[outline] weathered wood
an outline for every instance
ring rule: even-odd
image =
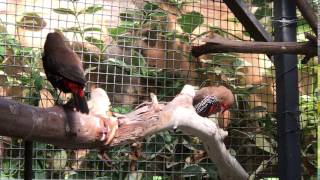
[[[90,110],[89,116],[78,112],[71,111],[63,107],[41,108],[23,104],[10,100],[4,99],[0,99],[0,112],[2,115],[0,118],[0,135],[13,137],[53,144],[64,148],[79,149],[97,148],[98,149],[107,149],[111,147],[134,142],[152,134],[169,129],[180,129],[186,134],[197,136],[203,143],[211,160],[217,164],[218,171],[221,179],[228,179],[243,180],[248,178],[248,175],[234,157],[228,152],[222,140],[227,136],[227,132],[221,129],[211,120],[199,116],[195,111],[192,105],[192,101],[195,94],[194,90],[192,86],[186,85],[180,94],[167,104],[159,104],[154,97],[153,102],[140,105],[135,110],[128,114],[124,115],[116,115],[118,128],[115,135],[110,144],[106,143],[110,137],[111,120],[108,114],[102,111],[108,109],[108,103],[104,103],[104,98],[93,96],[100,93],[91,92],[92,99],[88,103]],[[70,127],[74,129],[75,135],[71,135],[67,133],[66,126],[67,121],[73,122]]]
[[[317,47],[310,42],[297,43],[295,42],[261,42],[241,41],[229,40],[221,37],[215,34],[215,37],[210,39],[204,39],[203,42],[207,42],[203,45],[199,46],[192,46],[192,54],[196,57],[206,54],[213,53],[223,53],[234,52],[241,53],[274,54],[281,54],[285,53],[300,54],[307,55],[313,57],[317,55]]]
[[[318,19],[316,14],[311,6],[307,1],[308,0],[297,0],[296,2],[297,6],[300,11],[302,15],[309,24],[315,34],[317,34],[318,29],[317,28],[318,23]]]

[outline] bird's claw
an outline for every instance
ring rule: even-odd
[[[101,132],[102,136],[101,136],[100,140],[106,142],[103,144],[107,145],[110,144],[115,136],[116,132],[116,131],[118,128],[118,121],[116,117],[110,116],[106,118],[101,118],[102,123],[104,127]]]

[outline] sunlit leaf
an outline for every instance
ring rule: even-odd
[[[234,93],[239,94],[251,94],[255,92],[257,90],[263,88],[269,84],[262,83],[262,84],[253,85],[239,86],[235,86],[234,89]]]
[[[118,67],[123,68],[128,71],[131,72],[132,66],[125,63],[124,61],[113,58],[110,58],[108,59],[104,62],[110,65],[113,65]]]
[[[238,70],[244,68],[248,66],[252,66],[252,64],[248,62],[243,59],[239,58],[236,58],[234,62],[233,63],[233,68],[234,66],[236,70]]]
[[[272,145],[269,141],[269,140],[266,139],[269,138],[265,135],[261,134],[256,134],[255,137],[255,143],[257,148],[258,146],[258,148],[271,154],[275,154],[275,152]]]
[[[194,11],[187,13],[180,16],[177,20],[178,24],[179,24],[183,31],[183,32],[190,33],[191,33],[199,26],[204,22],[204,18],[203,15],[198,12]]]
[[[142,72],[138,74],[146,75],[148,74],[147,71],[148,71],[146,67],[146,61],[143,55],[140,53],[134,50],[132,50],[131,53],[133,56],[132,60],[132,64],[133,66],[137,66],[140,70]]]
[[[66,166],[68,156],[67,158],[67,154],[65,150],[61,150],[61,151],[54,153],[53,162],[53,169],[57,170],[62,169]]]
[[[82,30],[85,32],[95,31],[98,32],[102,32],[102,29],[98,27],[89,27]]]
[[[152,12],[154,13],[150,13],[148,16],[152,18],[157,17],[166,17],[167,15],[167,13],[163,12]]]
[[[103,41],[92,36],[86,36],[85,39],[87,41],[91,44],[95,45],[97,47],[101,50],[102,50],[105,44],[104,41]]]
[[[139,21],[145,19],[144,16],[143,12],[136,10],[129,10],[124,12],[123,12],[119,14],[119,16],[122,22],[123,21]]]
[[[193,165],[186,167],[182,170],[183,174],[184,177],[197,176],[201,175],[202,174],[206,173],[206,170],[203,168],[197,165]]]
[[[85,74],[86,75],[97,68],[98,67],[92,67],[85,69],[84,75]]]
[[[114,38],[115,38],[126,33],[131,30],[137,28],[137,23],[130,21],[123,21],[118,27],[112,28],[108,28],[108,32],[111,37]]]
[[[153,3],[147,2],[146,2],[144,6],[144,10],[149,11],[153,11],[159,8],[159,6]]]
[[[267,112],[267,108],[263,106],[257,106],[255,107],[249,111],[256,112]]]
[[[65,32],[72,32],[77,33],[81,32],[81,29],[78,27],[70,27],[68,28],[63,28],[62,31]]]
[[[107,30],[110,36],[112,37],[116,37],[126,32],[128,30],[126,28],[122,27],[117,27],[113,28],[108,28]]]
[[[68,8],[57,8],[53,9],[53,11],[59,14],[72,15],[76,15],[76,12]]]
[[[93,6],[87,7],[81,10],[77,13],[77,15],[84,14],[93,14],[103,9],[103,6],[95,5]]]

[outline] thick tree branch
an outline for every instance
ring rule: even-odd
[[[228,133],[221,129],[212,121],[206,118],[201,117],[193,110],[192,101],[195,93],[192,86],[186,85],[180,94],[173,100],[167,104],[159,104],[153,95],[153,102],[145,103],[139,106],[131,113],[124,115],[116,115],[117,123],[118,128],[112,141],[108,144],[108,139],[114,126],[114,117],[110,117],[101,110],[107,110],[108,103],[103,103],[106,101],[105,96],[99,97],[101,94],[93,92],[92,99],[88,102],[90,109],[90,114],[86,115],[76,112],[71,111],[61,107],[45,108],[40,108],[23,104],[10,100],[4,99],[0,99],[0,112],[2,115],[0,118],[0,135],[39,141],[52,144],[66,148],[91,148],[106,149],[118,145],[131,143],[150,135],[162,131],[170,129],[180,129],[185,133],[199,137],[202,141],[212,161],[216,163],[221,179],[247,179],[248,175],[234,157],[231,156],[224,145],[223,140]],[[72,135],[67,133],[66,126],[67,121],[72,122],[71,127],[76,134]],[[103,90],[99,89],[100,93]]]
[[[317,55],[317,47],[312,41],[300,43],[292,42],[247,42],[241,41],[229,40],[217,35],[210,39],[205,39],[202,41],[207,43],[200,46],[196,46],[192,47],[192,52],[193,56],[198,57],[205,54],[214,53],[226,53],[230,52],[245,53],[251,53],[276,54],[290,53],[297,54],[303,54],[310,57],[313,57]]]
[[[317,27],[318,21],[317,16],[310,4],[309,4],[307,0],[296,0],[297,6],[300,11],[302,15],[309,24],[315,34],[317,34]]]

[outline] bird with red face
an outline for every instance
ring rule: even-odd
[[[84,89],[86,81],[83,68],[80,59],[75,52],[73,52],[71,48],[68,47],[64,41],[64,37],[58,32],[48,33],[44,46],[44,52],[42,57],[44,70],[48,80],[53,86],[54,88],[59,90],[65,93],[72,93],[73,95],[75,109],[80,112],[88,114],[89,112],[87,102],[85,98]]]
[[[206,87],[202,88],[196,92],[195,96],[193,99],[193,105],[196,111],[199,115],[203,117],[207,117],[218,112],[222,113],[228,109],[230,108],[234,101],[234,97],[231,91],[227,88],[223,86],[209,86],[211,87]]]

